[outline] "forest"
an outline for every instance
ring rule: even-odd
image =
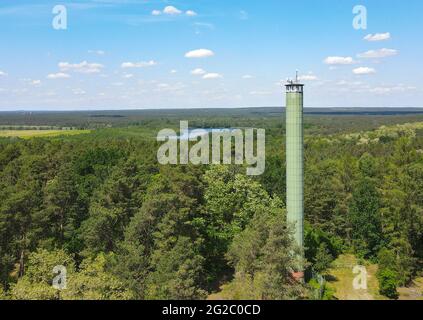
[[[73,128],[83,130],[80,134],[32,137],[0,137],[0,299],[23,300],[116,300],[209,299],[216,294],[227,299],[262,299],[266,300],[315,299],[313,292],[318,284],[312,275],[327,275],[334,261],[341,255],[352,254],[362,263],[378,264],[377,279],[381,296],[392,299],[399,298],[398,288],[409,284],[423,273],[423,115],[412,111],[402,114],[365,113],[339,114],[328,112],[305,113],[305,175],[306,257],[310,280],[305,283],[296,282],[290,274],[295,262],[292,253],[296,251],[291,238],[291,226],[286,224],[285,195],[285,130],[283,113],[272,109],[216,112],[204,110],[190,115],[187,111],[144,114],[111,112],[92,114],[0,114],[0,124],[9,129],[13,126],[43,126],[47,128]],[[182,118],[196,128],[254,127],[266,129],[266,170],[262,176],[249,177],[242,166],[159,165],[156,156],[159,145],[155,138],[162,128],[177,128]],[[55,275],[52,270],[58,264],[66,267],[66,289],[60,290],[51,285]],[[323,285],[319,299],[337,299],[337,292]]]

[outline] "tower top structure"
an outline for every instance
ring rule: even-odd
[[[299,82],[298,72],[297,70],[295,80],[289,79],[287,79],[287,83],[285,85],[287,94],[288,93],[292,92],[295,93],[302,93],[303,91],[304,84],[303,84]]]

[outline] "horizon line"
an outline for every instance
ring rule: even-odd
[[[0,110],[0,113],[11,112],[92,112],[105,111],[110,112],[114,111],[118,112],[125,111],[167,111],[190,110],[211,110],[215,109],[219,110],[224,109],[230,110],[243,109],[253,109],[286,108],[286,106],[266,106],[244,107],[241,106],[237,107],[195,107],[173,108],[172,107],[166,108],[132,108],[120,109],[116,108],[108,109],[95,108],[91,109],[92,108],[64,109],[59,110],[53,109],[20,109]],[[334,106],[324,107],[318,106],[320,107],[304,107],[304,109],[342,109],[346,110],[357,109],[423,109],[423,106],[399,106],[377,107],[373,106],[363,107],[346,107]]]

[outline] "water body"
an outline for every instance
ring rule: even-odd
[[[220,133],[218,134],[225,133],[230,133],[237,129],[233,128],[196,128],[194,129],[190,129],[186,130],[181,134],[178,136],[171,137],[171,139],[182,140],[188,140],[193,139],[191,140],[197,139],[203,136],[207,135],[211,133]]]

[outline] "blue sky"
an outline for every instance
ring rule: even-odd
[[[271,0],[154,0],[96,0],[58,1],[0,0],[0,110],[55,110],[232,107],[276,106],[285,104],[281,81],[294,75],[297,68],[306,87],[306,107],[398,107],[423,106],[423,44],[421,40],[423,5],[422,0],[396,1],[305,0],[301,1]],[[55,30],[51,24],[55,16],[52,12],[55,5],[65,5],[67,14],[67,30]],[[367,30],[353,28],[353,7],[363,4],[367,9]]]

